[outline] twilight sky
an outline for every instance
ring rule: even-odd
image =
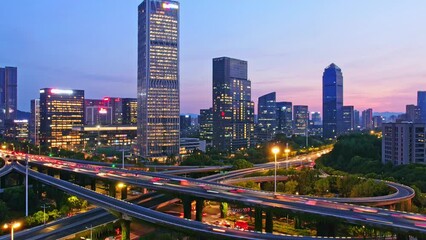
[[[181,113],[199,113],[199,109],[211,107],[212,58],[226,56],[247,60],[249,64],[249,77],[252,82],[252,98],[257,106],[257,97],[272,91],[277,91],[277,100],[309,105],[310,111],[321,111],[322,91],[321,85],[323,69],[333,62],[343,69],[344,81],[344,105],[352,105],[361,110],[370,107],[375,111],[405,111],[405,104],[416,103],[416,90],[426,90],[426,1],[422,0],[301,0],[297,1],[291,0],[181,0],[181,59]],[[18,109],[29,110],[29,99],[38,98],[38,89],[45,87],[84,89],[86,98],[101,98],[105,96],[136,97],[137,33],[137,7],[142,0],[117,1],[113,0],[38,0],[3,0],[0,9],[0,66],[18,66]]]

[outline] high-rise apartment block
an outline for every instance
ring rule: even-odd
[[[0,131],[4,131],[8,126],[12,126],[17,114],[17,67],[7,67],[1,68],[0,66]]]
[[[293,117],[292,102],[277,102],[276,105],[277,122],[277,126],[276,129],[277,133],[282,133],[288,135],[292,135],[293,133]]]
[[[230,151],[242,148],[248,148],[252,143],[252,138],[254,123],[254,104],[251,100],[251,83],[248,79],[248,70],[247,61],[240,60],[227,57],[213,58],[213,146],[219,150]]]
[[[327,139],[333,139],[337,137],[342,131],[343,120],[343,77],[341,69],[336,65],[332,63],[324,70],[323,77],[323,137]]]
[[[137,123],[137,99],[135,98],[122,98],[122,124],[125,125],[136,125]]]
[[[352,106],[343,106],[343,110],[342,108],[343,114],[343,133],[349,133],[353,131],[354,131],[354,111],[354,107]]]
[[[256,134],[259,141],[271,140],[275,133],[277,125],[276,102],[276,92],[272,92],[258,98],[258,122]]]
[[[139,155],[152,159],[155,158],[160,160],[169,155],[173,155],[177,156],[179,153],[179,120],[180,110],[179,87],[179,3],[175,1],[149,0],[145,0],[138,6],[138,70],[137,74],[138,78],[137,92],[138,100],[138,120],[137,122]]]
[[[82,145],[82,140],[80,134],[72,131],[72,127],[84,126],[84,91],[82,90],[59,89],[51,88],[40,89],[40,144],[44,146],[71,149],[77,145]]]
[[[421,123],[401,122],[403,123],[387,123],[383,124],[382,133],[382,164],[391,163],[394,165],[398,165],[414,163],[419,163],[426,164],[426,125]]]
[[[412,122],[417,123],[421,122],[421,112],[419,107],[415,105],[411,104],[410,105],[406,105],[406,107],[405,120],[408,121]]]
[[[294,118],[294,134],[298,135],[302,135],[306,136],[308,133],[309,119],[309,115],[308,106],[302,105],[294,105],[293,109],[294,115],[293,120]]]
[[[367,130],[372,130],[373,128],[373,111],[370,107],[370,109],[365,109],[367,110],[362,111],[362,119],[361,117],[362,123],[362,129]]]

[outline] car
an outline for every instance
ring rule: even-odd
[[[229,190],[229,192],[234,193],[243,193],[246,191],[243,189],[235,188],[237,189],[233,189]]]

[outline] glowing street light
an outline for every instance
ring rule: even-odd
[[[274,179],[274,195],[276,194],[277,182],[277,155],[280,151],[279,147],[276,146],[272,148],[272,152],[274,155],[275,159],[275,163],[274,166],[275,164]]]
[[[20,222],[14,222],[7,224],[7,223],[3,225],[3,228],[6,229],[10,228],[11,230],[11,240],[15,239],[14,238],[14,229],[18,228],[22,225],[21,224]]]
[[[117,186],[120,190],[121,189],[126,186],[124,183],[118,183]]]

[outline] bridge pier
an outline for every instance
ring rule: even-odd
[[[96,191],[96,178],[92,178],[90,184],[91,182],[91,190]]]
[[[122,219],[120,220],[121,230],[122,238],[120,239],[125,240],[130,240],[130,226],[131,222],[130,220]]]
[[[224,202],[220,202],[220,216],[221,218],[225,218],[227,216],[228,210],[228,203]]]
[[[263,226],[262,219],[263,221],[262,213],[262,209],[257,207],[256,209],[255,207],[255,231],[259,231],[262,232]]]
[[[127,186],[123,186],[122,188],[121,186],[121,199],[123,200],[127,199]]]
[[[197,199],[196,202],[196,221],[198,221],[202,222],[202,218],[204,205],[204,199]]]
[[[265,211],[266,213],[265,230],[268,233],[273,233],[273,214],[271,210],[267,210]]]
[[[6,186],[6,176],[2,176],[4,177],[0,177],[0,188],[5,188]]]
[[[401,233],[397,233],[396,235],[396,239],[399,240],[409,240],[409,235]]]
[[[55,172],[54,169],[48,168],[47,170],[47,174],[50,176],[54,177],[55,176]]]
[[[191,209],[192,201],[189,197],[185,197],[181,199],[183,204],[184,216],[184,218],[189,219],[191,219],[192,215],[191,217]]]
[[[336,234],[336,226],[333,222],[326,220],[321,220],[316,223],[317,232],[317,236],[335,236]]]
[[[109,196],[114,197],[115,199],[116,195],[116,185],[114,181],[109,181],[108,190],[109,188]]]

